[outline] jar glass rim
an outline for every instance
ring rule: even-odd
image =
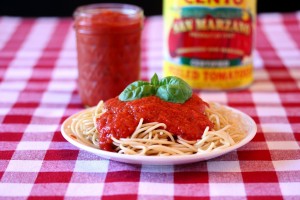
[[[85,5],[78,7],[75,11],[73,16],[76,17],[82,16],[81,17],[85,16],[86,17],[101,13],[101,11],[106,10],[116,11],[133,17],[139,15],[143,15],[143,9],[140,7],[135,5],[118,3],[100,3],[96,4],[93,4]]]

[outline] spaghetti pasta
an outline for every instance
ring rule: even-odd
[[[225,107],[215,103],[210,103],[205,111],[205,115],[208,116],[209,120],[214,123],[214,128],[210,130],[207,126],[200,140],[188,141],[165,130],[167,128],[165,124],[157,122],[145,123],[143,119],[141,118],[135,130],[130,137],[117,139],[111,135],[111,138],[115,147],[115,151],[121,154],[154,156],[166,156],[179,155],[198,154],[225,149],[241,141],[245,136],[245,126],[239,115],[233,112]],[[70,126],[75,138],[87,145],[95,148],[99,148],[98,132],[96,128],[96,119],[105,112],[103,100],[97,106],[89,109],[73,118],[72,124]]]

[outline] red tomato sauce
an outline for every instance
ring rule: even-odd
[[[164,101],[155,96],[146,97],[132,101],[123,102],[118,99],[118,97],[108,100],[105,104],[105,108],[107,111],[97,119],[97,129],[99,133],[99,145],[102,150],[113,151],[111,136],[114,136],[116,139],[129,137],[135,130],[141,118],[144,118],[144,123],[153,122],[158,122],[165,123],[167,127],[166,130],[187,140],[193,140],[200,139],[206,127],[208,126],[212,129],[213,125],[204,113],[205,107],[209,105],[194,93],[192,97],[183,104],[173,103]]]
[[[121,93],[124,88],[130,83],[139,79],[140,67],[141,37],[143,22],[143,14],[141,13],[131,16],[120,11],[106,9],[102,9],[89,11],[84,11],[84,15],[79,14],[75,18],[75,25],[77,43],[78,65],[78,84],[80,96],[84,105],[90,106],[94,106],[101,100],[106,100],[114,97]]]

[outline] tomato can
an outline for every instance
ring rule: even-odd
[[[256,18],[256,0],[164,0],[163,12],[164,18],[164,61],[163,68],[165,76],[177,76],[183,79],[191,85],[194,89],[213,90],[227,90],[248,87],[253,81],[253,58],[254,38]]]

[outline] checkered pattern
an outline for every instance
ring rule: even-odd
[[[12,17],[0,17],[0,186],[0,199],[43,199],[47,198],[84,199],[163,199],[288,199],[300,199],[300,64],[300,12],[290,14],[263,14],[259,16],[256,39],[255,62],[255,82],[250,88],[241,91],[200,93],[205,100],[219,102],[237,108],[253,117],[258,126],[258,132],[253,141],[238,150],[206,162],[175,166],[153,166],[125,164],[107,160],[78,149],[64,140],[60,132],[60,125],[67,117],[83,108],[76,87],[76,63],[75,40],[71,19],[47,18],[28,19]],[[142,79],[147,79],[155,72],[162,77],[162,18],[159,16],[146,19],[143,38]]]

